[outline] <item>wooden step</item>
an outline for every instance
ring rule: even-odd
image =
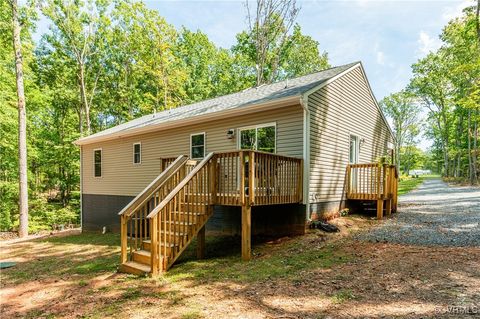
[[[151,244],[151,240],[145,240],[142,242],[143,250],[150,252]],[[177,247],[178,247],[178,243],[177,245],[173,243],[168,243],[168,242],[166,243],[167,249],[167,255],[170,254],[170,249]]]
[[[141,263],[146,265],[150,265],[151,255],[150,251],[144,250],[138,250],[133,252],[133,261]]]
[[[185,213],[187,212],[176,211],[178,212],[172,212],[172,219],[174,219],[178,221],[195,221],[202,217],[203,216],[205,216],[205,212]]]
[[[120,272],[133,274],[138,275],[144,275],[150,273],[151,270],[150,265],[148,265],[134,261],[129,261],[120,265],[119,270]]]
[[[180,227],[185,225],[186,226],[192,226],[196,225],[196,221],[187,222],[185,221],[161,221],[162,224],[166,223],[168,228],[168,224],[172,224],[175,228],[176,225],[177,227],[180,226]]]

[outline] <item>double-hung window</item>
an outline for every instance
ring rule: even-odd
[[[94,177],[101,177],[102,175],[102,149],[98,149],[94,150]]]
[[[197,134],[192,134],[190,137],[190,143],[191,147],[190,156],[193,159],[200,159],[204,157],[205,157],[205,133],[199,133]]]
[[[248,149],[255,150],[272,153],[276,153],[276,126],[274,122],[270,124],[265,124],[242,128],[239,129],[239,149]]]

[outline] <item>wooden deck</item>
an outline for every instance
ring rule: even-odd
[[[154,275],[167,270],[178,258],[194,237],[198,238],[197,254],[200,258],[204,255],[205,225],[213,213],[213,205],[242,206],[242,258],[249,261],[251,253],[251,206],[297,203],[302,202],[303,190],[303,163],[302,159],[280,155],[246,150],[219,153],[210,153],[201,161],[193,161],[184,156],[161,160],[162,173],[119,213],[121,217],[121,270],[133,273],[147,273]]]
[[[351,164],[347,166],[346,177],[346,197],[350,200],[373,201],[377,201],[377,218],[382,220],[384,206],[387,215],[389,215],[397,210],[398,176],[398,171],[396,166],[392,165],[376,163],[366,163],[364,164]]]

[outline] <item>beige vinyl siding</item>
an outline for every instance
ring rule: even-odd
[[[341,200],[344,192],[344,183],[346,166],[349,160],[349,145],[350,135],[356,135],[365,142],[360,146],[359,157],[359,163],[363,163],[375,161],[381,156],[387,154],[387,146],[392,137],[372,97],[360,65],[309,96],[308,103],[310,114],[310,156],[309,199],[311,203],[315,202],[336,201]]]
[[[221,120],[207,121],[197,124],[140,135],[91,144],[82,146],[82,189],[84,194],[120,195],[135,196],[160,173],[160,158],[177,156],[182,154],[190,155],[190,134],[205,132],[206,153],[228,151],[237,149],[237,131],[234,139],[227,139],[227,129],[236,129],[246,126],[268,123],[276,123],[276,153],[299,157],[303,156],[303,108],[299,105],[290,105],[283,108],[227,118]],[[95,178],[93,172],[93,149],[102,148],[102,177]],[[133,164],[133,144],[141,142],[141,164]]]

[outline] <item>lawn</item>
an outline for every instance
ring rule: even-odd
[[[398,186],[398,195],[402,195],[408,193],[413,190],[415,189],[422,184],[425,179],[440,178],[440,176],[438,175],[424,175],[416,178],[408,176],[401,176]]]
[[[88,234],[31,241],[1,247],[0,260],[13,260],[18,262],[17,266],[1,271],[0,295],[2,316],[6,318],[250,318],[339,318],[407,315],[413,309],[426,316],[433,314],[434,308],[455,297],[458,282],[470,271],[469,267],[478,267],[480,251],[419,248],[419,253],[412,254],[412,247],[379,243],[355,242],[350,233],[367,230],[377,222],[364,217],[350,216],[336,219],[335,223],[340,227],[341,233],[326,234],[318,230],[311,230],[304,236],[271,240],[264,238],[254,238],[253,261],[242,262],[240,256],[240,239],[236,237],[207,237],[206,260],[196,260],[194,243],[168,273],[157,278],[141,277],[116,273],[119,257],[119,236],[115,234]],[[480,293],[472,288],[461,296]],[[445,262],[444,255],[455,256]],[[468,281],[476,285],[476,277]]]

